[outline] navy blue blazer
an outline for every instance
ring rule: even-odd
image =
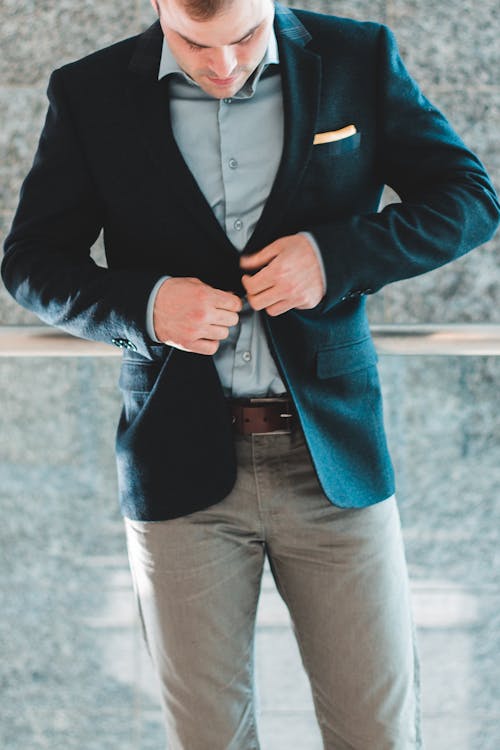
[[[53,72],[48,89],[50,106],[33,167],[23,185],[19,207],[6,243],[1,275],[16,300],[48,322],[78,336],[117,344],[125,349],[120,384],[125,402],[116,437],[121,509],[131,519],[158,520],[184,515],[219,501],[231,491],[236,475],[234,444],[228,409],[212,358],[153,344],[145,329],[145,311],[151,289],[161,274],[197,277],[211,285],[243,294],[238,253],[219,225],[182,158],[172,136],[166,83],[157,79],[163,33],[157,22],[148,31]],[[423,96],[401,62],[392,33],[384,26],[278,7],[275,25],[280,53],[285,115],[284,149],[276,181],[246,252],[256,251],[279,237],[307,229],[314,235],[322,252],[328,283],[327,295],[313,311],[294,310],[265,322],[270,348],[295,404],[316,471],[326,497],[337,506],[362,507],[383,500],[394,491],[393,473],[385,439],[376,357],[365,312],[365,296],[398,279],[415,276],[453,260],[490,238],[498,223],[499,204],[483,166],[459,139],[441,113]],[[313,146],[314,134],[338,129],[354,123],[358,134],[344,140]],[[88,253],[103,227],[108,268],[97,267]],[[377,212],[384,183],[391,186],[403,201]]]

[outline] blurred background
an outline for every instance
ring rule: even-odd
[[[165,746],[155,682],[141,642],[128,571],[122,522],[117,507],[113,441],[121,402],[116,385],[120,356],[56,356],[8,355],[0,356],[0,746],[9,750],[156,750]],[[380,354],[388,433],[394,459],[422,662],[424,733],[427,750],[498,750],[500,743],[500,417],[498,393],[500,358],[489,352],[466,356],[445,350],[432,354]],[[303,0],[297,7],[387,23],[395,32],[408,68],[431,100],[442,109],[463,139],[483,160],[498,189],[500,182],[500,9],[496,0],[447,2],[432,0]],[[56,67],[146,28],[155,18],[147,0],[1,0],[0,9],[0,232],[3,240],[13,216],[22,179],[30,167],[46,110],[45,90],[50,72]],[[500,322],[500,233],[491,242],[452,264],[425,276],[392,285],[368,300],[372,325],[484,324],[494,335]],[[285,609],[267,572],[264,581],[258,619],[256,661],[262,750],[321,750],[310,694]],[[0,339],[14,327],[38,325],[38,320],[13,302],[0,288]]]

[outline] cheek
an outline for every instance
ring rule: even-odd
[[[191,72],[195,73],[207,70],[210,66],[209,62],[204,55],[195,54],[191,54],[184,57],[185,63],[184,68],[187,72]]]
[[[245,66],[250,66],[255,67],[259,63],[263,57],[265,53],[266,48],[262,49],[259,46],[254,48],[249,48],[241,51],[238,56],[238,61],[240,65]]]

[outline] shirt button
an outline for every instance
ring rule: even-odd
[[[232,101],[232,99],[230,98],[224,98],[223,100],[225,104],[230,104]]]
[[[235,230],[240,231],[243,227],[243,222],[241,219],[237,219],[236,221],[235,219],[233,226]]]
[[[242,355],[242,359],[246,362],[250,362],[252,358],[251,352],[249,351],[244,351]]]
[[[238,166],[238,162],[235,158],[231,158],[228,162],[230,168],[232,169],[236,169]]]

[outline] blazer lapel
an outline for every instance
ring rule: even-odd
[[[183,158],[174,139],[171,124],[169,105],[168,78],[158,79],[158,73],[163,37],[159,22],[155,22],[139,39],[136,51],[130,63],[129,90],[141,139],[152,168],[157,172],[160,182],[166,185],[174,185],[174,189],[169,192],[169,200],[177,200],[184,211],[189,210],[193,218],[216,242],[220,247],[229,251],[233,255],[237,252],[220,225]]]
[[[277,175],[262,214],[244,252],[254,252],[272,240],[279,223],[299,185],[311,155],[318,108],[321,77],[321,58],[304,47],[312,37],[291,11],[277,3],[275,25],[279,48],[284,110],[284,148]],[[234,257],[238,252],[221,227],[179,151],[172,132],[169,108],[168,79],[157,80],[163,37],[159,22],[155,22],[139,39],[135,54],[130,64],[129,88],[142,140],[152,166],[158,172],[160,180],[168,184],[175,180],[173,195],[220,247]]]
[[[283,152],[277,175],[264,209],[255,230],[244,251],[253,253],[276,238],[274,235],[281,219],[300,184],[312,152],[319,103],[321,79],[321,61],[319,56],[304,48],[311,38],[310,34],[291,11],[277,3],[275,27],[277,34],[282,82],[284,113],[284,141]]]

